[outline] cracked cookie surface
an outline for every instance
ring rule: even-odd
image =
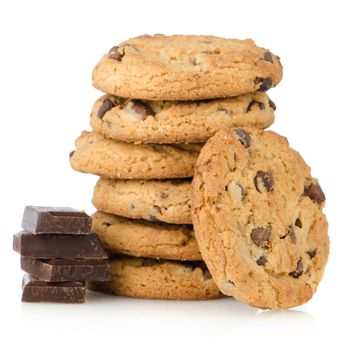
[[[161,221],[176,224],[191,224],[190,191],[191,184],[189,179],[185,180],[150,180],[146,181],[138,180],[111,180],[100,178],[95,186],[92,203],[97,210],[117,215],[135,219],[143,219],[151,221]]]
[[[118,141],[138,143],[191,143],[204,142],[222,127],[255,127],[265,129],[273,123],[275,106],[265,93],[256,93],[238,96],[234,98],[184,102],[180,101],[153,101],[125,99],[107,95],[101,97],[94,104],[91,115],[90,123],[93,130],[108,137]]]
[[[159,259],[182,260],[202,260],[194,235],[192,225],[177,225],[141,220],[130,219],[101,212],[96,212],[92,217],[92,231],[98,235],[105,248],[111,253],[121,254],[138,257],[142,257]]]
[[[76,150],[70,154],[70,162],[73,169],[80,172],[89,173],[112,179],[154,179],[185,178],[193,176],[194,170],[194,165],[197,158],[200,146],[196,144],[180,145],[173,146],[169,145],[138,145],[119,142],[106,138],[98,133],[83,131],[81,135],[76,141]]]
[[[159,34],[154,36],[146,35],[130,39],[114,47],[106,54],[102,58],[93,71],[92,75],[94,87],[111,95],[129,98],[152,100],[189,100],[208,99],[235,96],[258,91],[263,92],[278,84],[282,77],[282,68],[279,58],[266,49],[257,47],[252,39],[241,40],[220,38],[212,36],[179,35],[167,36]]]
[[[198,159],[191,192],[192,200],[192,214],[196,239],[203,258],[222,292],[255,307],[264,308],[283,309],[303,304],[312,297],[323,275],[329,252],[328,224],[322,210],[326,198],[316,179],[312,178],[310,170],[300,155],[289,147],[287,139],[271,131],[245,128],[241,129],[222,130],[209,140],[203,148]]]
[[[110,261],[112,269],[112,279],[108,282],[96,282],[88,284],[88,288],[96,291],[132,297],[152,299],[199,300],[214,299],[222,296],[212,277],[203,262],[178,262],[166,260],[160,260],[137,258],[120,257]]]

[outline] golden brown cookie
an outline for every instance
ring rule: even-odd
[[[189,262],[159,261],[151,259],[121,257],[111,261],[112,271],[112,280],[109,282],[94,282],[88,284],[88,288],[96,291],[139,298],[154,299],[197,300],[202,300],[219,298],[221,294],[205,265],[203,262]]]
[[[158,222],[152,222],[144,220],[136,220],[105,213],[99,211],[92,215],[93,222],[92,227],[92,231],[98,235],[106,249],[111,253],[122,254],[131,256],[161,259],[180,260],[202,260],[197,244],[195,240],[192,225],[177,225]]]
[[[100,178],[95,187],[92,201],[94,206],[100,211],[130,218],[137,219],[143,219],[151,221],[161,221],[176,224],[192,224],[190,204],[190,180],[150,180],[146,181],[140,180],[111,180]]]
[[[106,95],[97,100],[92,110],[90,122],[93,130],[118,141],[137,143],[187,143],[204,142],[222,127],[249,127],[266,128],[273,123],[275,106],[265,93],[255,93],[238,96],[233,98],[186,102],[180,101],[146,101],[125,99]]]
[[[94,69],[92,76],[94,87],[111,95],[129,98],[152,100],[191,100],[220,98],[245,94],[258,91],[263,92],[278,84],[282,77],[282,67],[278,57],[267,50],[256,46],[253,40],[249,39],[245,40],[228,39],[211,36],[179,35],[166,36],[158,34],[154,36],[146,35],[130,39],[114,47],[106,54],[102,58]]]
[[[181,146],[159,145],[137,145],[118,142],[106,138],[99,134],[92,132],[82,132],[81,136],[76,140],[76,150],[70,154],[70,162],[73,169],[77,171],[98,175],[106,178],[119,179],[153,179],[184,178],[193,176],[194,170],[194,166],[198,153],[195,148],[201,147],[197,145],[191,149],[185,145]]]
[[[273,132],[247,128],[220,131],[206,143],[199,156],[192,186],[192,214],[197,241],[204,260],[222,292],[246,303],[261,308],[285,309],[305,303],[312,297],[322,277],[329,253],[328,225],[325,216],[322,212],[325,197],[316,179],[312,178],[309,168],[300,155],[289,147],[287,139]]]

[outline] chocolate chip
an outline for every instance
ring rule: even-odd
[[[269,226],[265,228],[263,227],[258,227],[253,229],[250,234],[251,238],[255,244],[259,247],[264,248],[268,248],[270,243],[271,227]]]
[[[257,265],[262,266],[264,266],[267,262],[267,260],[265,256],[260,256],[258,260],[256,261]]]
[[[295,226],[300,227],[298,228],[302,228],[302,224],[300,219],[298,217],[295,221]]]
[[[111,223],[105,221],[101,224],[108,227],[111,226]]]
[[[152,115],[152,117],[155,113],[150,106],[140,101],[136,100],[133,100],[129,102],[126,108],[128,108],[138,115],[139,116],[141,120],[145,120],[149,115]]]
[[[276,106],[274,102],[269,98],[269,101],[268,102],[270,107],[274,110],[276,110]]]
[[[246,148],[249,148],[251,144],[251,138],[249,134],[244,130],[240,128],[236,128],[238,129],[234,129],[235,133],[238,135],[240,143]]]
[[[101,119],[103,119],[104,116],[106,112],[110,110],[115,106],[113,102],[111,100],[107,99],[105,99],[102,104],[97,113],[97,117]]]
[[[294,278],[296,278],[300,277],[303,273],[303,263],[301,258],[300,258],[297,264],[296,270],[289,273],[290,276]]]
[[[73,158],[72,157],[75,152],[74,150],[69,153],[69,158]]]
[[[265,110],[265,106],[264,103],[263,103],[259,101],[253,101],[255,100],[251,101],[247,108],[247,112],[252,111],[250,110],[254,107],[258,107],[260,111],[261,110]]]
[[[120,62],[121,61],[123,56],[124,56],[124,52],[122,53],[121,54],[119,46],[114,46],[109,50],[108,55],[109,58],[114,59]]]
[[[269,170],[268,172],[258,171],[257,174],[254,179],[255,186],[259,193],[267,192],[271,192],[273,190],[274,180],[271,172]]]
[[[304,195],[310,197],[310,199],[316,202],[321,203],[325,201],[325,196],[321,188],[318,184],[312,184],[304,188]]]
[[[256,90],[259,92],[264,92],[271,88],[272,84],[272,82],[271,78],[256,77],[254,80],[255,85],[256,84],[260,84],[259,88]]]
[[[273,58],[271,52],[267,51],[266,51],[263,56],[262,59],[268,62],[273,63]]]
[[[317,249],[312,250],[308,251],[307,252],[307,253],[311,260],[312,259],[316,256]]]
[[[149,221],[157,222],[161,221],[158,219],[153,215],[149,215],[148,218]]]

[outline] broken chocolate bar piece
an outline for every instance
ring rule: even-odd
[[[24,211],[22,223],[22,228],[26,231],[37,234],[53,233],[68,234],[88,234],[91,229],[91,225],[92,221],[91,217],[84,212],[68,207],[50,207],[30,206],[26,206]]]
[[[22,255],[35,258],[47,258],[86,259],[107,259],[108,256],[101,243],[97,235],[93,233],[86,235],[49,234],[42,234],[38,235],[22,231],[13,236],[13,249]]]
[[[39,280],[32,276],[25,274],[23,278],[22,287],[23,288],[22,295],[22,302],[45,302],[68,303],[83,303],[85,294],[86,287],[84,282],[72,282],[50,283]]]
[[[51,282],[82,281],[109,281],[111,278],[111,265],[104,260],[85,260],[55,259],[36,259],[29,257],[21,256],[21,269],[42,281]]]

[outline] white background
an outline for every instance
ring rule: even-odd
[[[346,1],[157,1],[0,1],[0,89],[1,106],[0,163],[0,278],[0,347],[64,349],[73,347],[98,349],[195,348],[253,348],[288,349],[329,347],[338,342],[348,349],[349,302],[350,188],[349,145],[349,38],[350,28]],[[72,172],[68,162],[68,154],[81,130],[88,128],[90,108],[100,93],[92,88],[90,74],[94,65],[109,48],[130,37],[147,33],[213,34],[226,37],[253,38],[258,45],[266,47],[280,56],[284,67],[284,81],[269,93],[277,105],[276,122],[271,128],[288,137],[292,147],[300,151],[320,181],[327,196],[326,212],[330,223],[331,253],[325,276],[314,298],[305,305],[286,312],[258,311],[231,299],[205,302],[173,302],[140,300],[89,294],[85,305],[24,304],[20,302],[22,273],[19,266],[19,256],[11,250],[13,234],[19,231],[23,209],[26,204],[74,206],[92,212],[90,201],[95,177]]]

